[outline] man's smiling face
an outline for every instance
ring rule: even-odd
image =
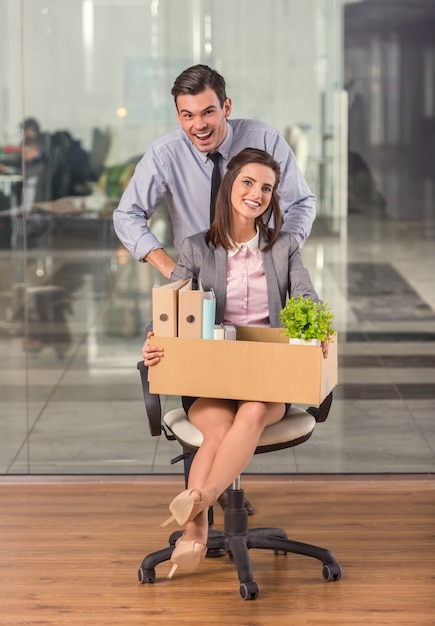
[[[201,152],[207,153],[217,150],[224,140],[227,133],[227,126],[226,119],[229,115],[231,111],[231,100],[227,98],[222,108],[215,92],[212,89],[208,88],[198,95],[179,95],[177,98],[177,120],[188,137]]]

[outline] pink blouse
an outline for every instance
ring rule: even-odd
[[[266,327],[270,326],[268,304],[266,280],[259,243],[259,233],[247,243],[235,243],[233,249],[227,253],[227,282],[226,303],[224,317],[224,322],[242,326],[255,326]]]

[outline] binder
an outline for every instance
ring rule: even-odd
[[[216,310],[216,302],[214,290],[210,288],[210,291],[204,291],[202,303],[203,307],[202,339],[214,339],[214,333]]]
[[[152,288],[152,308],[153,330],[155,335],[163,337],[176,337],[178,330],[178,293],[180,288],[189,281],[180,279],[179,280]]]
[[[200,290],[192,290],[192,278],[185,285],[181,287],[179,291],[178,314],[178,336],[181,338],[202,338],[203,302],[203,292]]]

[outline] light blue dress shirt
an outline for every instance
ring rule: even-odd
[[[136,167],[135,172],[127,187],[113,216],[115,232],[121,241],[135,259],[141,262],[151,250],[162,248],[162,244],[149,228],[148,221],[155,212],[164,197],[167,201],[172,223],[175,248],[179,251],[184,238],[209,228],[209,213],[211,181],[213,162],[196,148],[179,126],[154,140]],[[243,149],[249,147],[262,149],[272,154],[281,167],[281,182],[278,189],[283,215],[283,230],[294,233],[300,248],[310,233],[315,216],[315,198],[297,165],[295,157],[288,144],[279,132],[270,125],[255,120],[227,120],[228,128],[227,136],[218,149],[222,156],[222,175],[226,170],[229,160]]]

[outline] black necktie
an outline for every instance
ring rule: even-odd
[[[219,152],[207,153],[208,158],[213,161],[214,165],[212,176],[211,185],[210,208],[210,224],[212,223],[214,218],[215,212],[215,206],[216,198],[220,185],[221,181],[220,162],[222,156]]]

